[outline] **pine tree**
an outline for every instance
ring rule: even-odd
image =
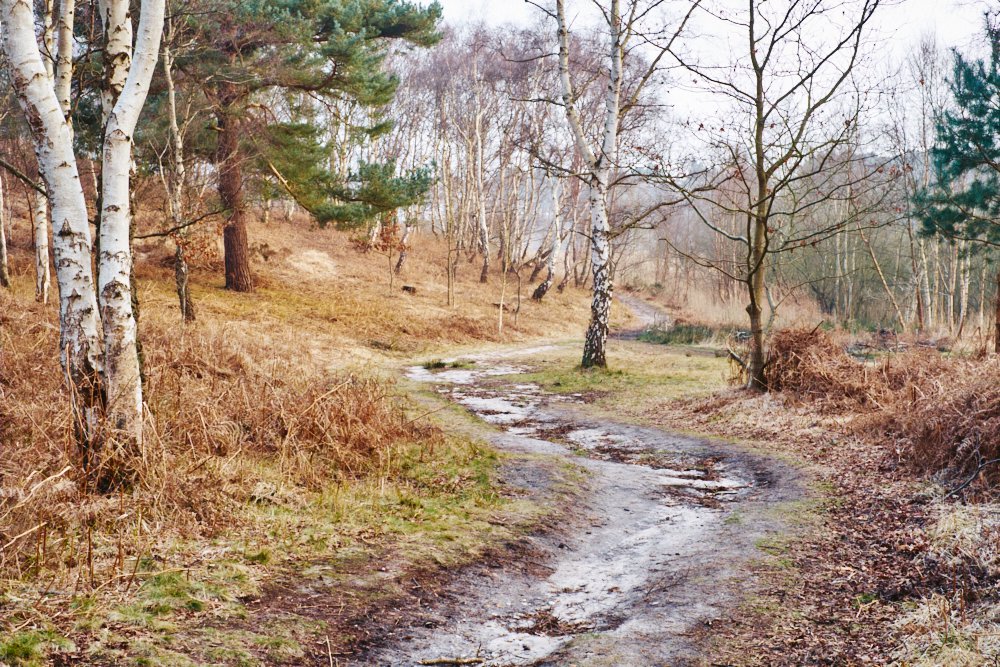
[[[989,60],[967,58],[956,50],[951,89],[955,106],[943,114],[936,126],[937,142],[930,154],[936,182],[931,188],[917,194],[916,201],[922,224],[922,233],[955,241],[968,241],[982,253],[1000,246],[1000,103],[1000,24],[988,20],[986,30],[991,48]],[[995,352],[1000,353],[1000,266],[997,277]]]
[[[218,171],[220,200],[228,215],[224,230],[226,288],[238,291],[253,291],[249,260],[249,246],[245,221],[247,180],[256,176],[277,178],[286,190],[323,222],[357,217],[367,211],[354,199],[343,200],[340,196],[365,190],[363,179],[382,178],[368,189],[382,198],[369,201],[373,211],[394,201],[409,203],[412,199],[385,197],[384,188],[397,184],[405,195],[427,179],[422,173],[393,178],[367,164],[351,177],[355,184],[345,183],[345,175],[330,172],[328,139],[316,124],[332,117],[316,111],[349,103],[376,108],[392,101],[398,78],[384,71],[383,61],[392,42],[428,46],[436,42],[441,9],[437,2],[425,7],[401,0],[203,0],[202,9],[186,14],[186,30],[208,37],[206,46],[177,61],[176,66],[190,85],[197,86],[213,109],[215,124],[204,136],[203,152],[213,155]],[[373,135],[386,130],[385,124],[359,129],[361,135]]]

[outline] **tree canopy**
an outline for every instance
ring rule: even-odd
[[[988,22],[986,29],[991,47],[989,59],[969,59],[956,50],[952,79],[950,83],[954,106],[943,113],[936,126],[937,136],[931,155],[935,184],[917,193],[917,204],[921,212],[922,232],[928,235],[940,235],[950,239],[971,241],[981,245],[1000,246],[1000,25]]]

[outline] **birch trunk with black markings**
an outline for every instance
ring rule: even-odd
[[[97,298],[92,270],[91,239],[87,208],[74,154],[71,133],[36,41],[33,5],[22,0],[0,0],[0,24],[3,34],[3,48],[8,64],[14,91],[30,128],[42,178],[50,194],[55,264],[60,296],[60,352],[61,362],[72,391],[74,421],[86,461],[87,447],[94,437],[103,402],[100,375],[102,370],[100,328]]]
[[[606,17],[609,34],[609,58],[607,70],[608,80],[605,102],[604,118],[600,144],[597,153],[591,148],[576,106],[576,96],[570,75],[569,36],[564,0],[556,0],[556,17],[558,25],[559,69],[563,105],[576,147],[587,171],[586,180],[590,188],[589,201],[591,217],[591,266],[593,281],[591,316],[585,340],[582,362],[583,367],[603,367],[607,366],[606,349],[613,292],[608,204],[611,171],[616,157],[621,108],[623,53],[620,7],[620,0],[612,0]]]
[[[165,11],[165,0],[142,0],[134,56],[114,104],[108,116],[104,134],[98,292],[104,334],[107,411],[109,425],[120,439],[138,445],[142,444],[142,389],[136,320],[132,300],[131,199],[132,140],[158,58]],[[109,9],[109,16],[123,15],[125,22],[132,24],[127,11],[128,0],[114,0]],[[109,32],[126,31],[123,26],[110,25]],[[126,11],[120,11],[119,5],[126,5]]]

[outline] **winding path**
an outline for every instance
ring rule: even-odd
[[[780,527],[769,508],[799,495],[794,473],[781,464],[731,446],[596,417],[580,397],[548,394],[535,385],[517,381],[525,359],[546,353],[546,347],[515,352],[470,358],[472,369],[454,369],[436,373],[417,367],[407,370],[411,379],[435,384],[436,390],[498,428],[489,439],[499,449],[533,456],[514,458],[504,471],[506,485],[538,502],[558,502],[549,468],[533,462],[550,461],[583,469],[582,487],[558,507],[556,524],[524,539],[517,560],[465,568],[448,584],[437,605],[414,618],[410,626],[398,629],[394,640],[371,649],[353,665],[479,664],[492,667],[533,665],[643,667],[685,664],[698,656],[691,632],[719,617],[738,591],[741,565],[756,552],[755,543]]]

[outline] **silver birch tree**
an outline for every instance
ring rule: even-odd
[[[656,10],[666,6],[661,0],[643,3],[638,0],[626,0],[626,11],[622,11],[622,0],[611,0],[609,4],[597,3],[603,23],[600,29],[607,30],[607,53],[604,67],[605,85],[603,120],[596,140],[592,143],[577,106],[578,97],[571,74],[570,57],[570,36],[564,0],[556,0],[554,16],[557,25],[558,61],[561,101],[576,151],[583,163],[583,179],[589,188],[591,274],[593,279],[591,317],[585,340],[582,362],[583,368],[607,366],[606,349],[613,292],[612,271],[612,232],[609,222],[609,196],[618,159],[620,126],[624,116],[634,110],[642,92],[661,69],[661,62],[684,27],[700,0],[691,3],[687,12],[672,33],[659,29],[654,33],[642,29],[641,22],[650,18]],[[623,96],[625,56],[636,45],[632,39],[642,41],[650,60],[632,81],[627,95]]]
[[[132,60],[132,28],[128,0],[107,0],[100,3],[109,47],[105,90],[114,94],[103,96],[105,119],[102,176],[100,242],[97,284],[92,273],[92,245],[85,199],[74,153],[72,131],[54,76],[47,67],[35,37],[33,5],[22,0],[0,0],[0,30],[14,88],[31,130],[42,177],[49,194],[60,301],[61,360],[73,393],[73,409],[85,467],[90,468],[102,443],[99,434],[100,420],[106,417],[116,439],[139,446],[142,441],[142,394],[130,276],[132,261],[130,237],[130,176],[133,136],[158,58],[166,0],[142,0],[134,64]]]
[[[31,4],[22,0],[0,0],[0,28],[3,34],[3,49],[7,60],[13,87],[31,130],[40,171],[50,195],[56,274],[60,289],[60,353],[62,365],[73,393],[73,408],[76,427],[86,442],[93,434],[99,405],[101,361],[100,354],[100,328],[96,293],[92,270],[91,239],[87,210],[73,149],[71,134],[36,40],[34,11]]]
[[[131,272],[132,264],[130,195],[133,135],[146,99],[159,54],[165,11],[165,0],[142,0],[134,54],[124,82],[108,115],[104,135],[102,175],[102,201],[98,282],[98,294],[104,334],[107,413],[110,425],[129,441],[142,444],[142,387],[137,342],[137,327],[133,308]],[[131,25],[127,0],[115,0],[109,10],[108,16],[123,16],[122,22]],[[123,26],[113,25],[108,28],[111,33],[127,31]],[[125,5],[124,11],[117,5]]]

